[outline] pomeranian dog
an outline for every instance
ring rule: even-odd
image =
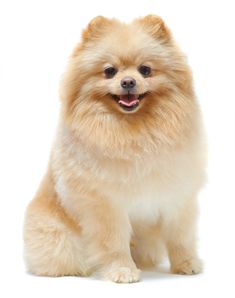
[[[122,283],[137,282],[140,278],[140,269],[155,267],[166,253],[169,258],[172,273],[180,274],[196,274],[202,271],[201,262],[197,255],[196,242],[197,194],[204,181],[204,149],[200,113],[192,85],[192,76],[185,57],[175,43],[169,30],[161,18],[153,15],[148,15],[129,24],[99,16],[92,20],[84,31],[81,41],[72,54],[61,83],[61,112],[57,132],[53,145],[47,171],[35,197],[27,209],[24,229],[25,257],[28,270],[35,275],[54,276],[79,275],[86,276],[95,272],[101,274],[103,278]]]

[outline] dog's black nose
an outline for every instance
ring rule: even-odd
[[[121,81],[121,86],[125,89],[129,90],[135,87],[136,85],[136,80],[134,78],[130,77],[124,77]]]

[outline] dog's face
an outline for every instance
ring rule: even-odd
[[[162,86],[163,75],[161,72],[162,65],[157,61],[156,52],[156,42],[148,33],[144,31],[141,25],[136,22],[130,26],[125,25],[112,21],[101,20],[104,22],[103,26],[107,28],[98,40],[89,40],[90,44],[95,43],[96,52],[95,58],[93,53],[87,53],[93,59],[93,65],[97,66],[97,72],[93,74],[95,79],[95,83],[92,90],[97,91],[96,96],[100,97],[101,103],[112,108],[113,111],[117,111],[123,113],[135,113],[144,106],[146,101],[150,100],[151,93],[159,92]],[[162,47],[158,43],[158,48]]]
[[[150,130],[154,123],[159,130],[167,129],[169,134],[173,120],[176,128],[180,123],[180,113],[186,113],[186,108],[184,96],[192,97],[191,79],[190,72],[183,56],[175,44],[168,29],[159,17],[150,15],[146,17],[134,20],[131,24],[124,24],[114,19],[99,17],[93,19],[83,33],[82,40],[72,55],[62,85],[61,93],[67,115],[75,122],[79,119],[80,127],[86,122],[86,130],[90,129],[90,133],[96,132],[103,127],[112,127],[117,119],[130,124],[129,128],[139,132],[146,124]],[[117,135],[118,126],[114,132]],[[93,132],[89,127],[93,127]]]
[[[140,101],[144,99],[147,95],[149,91],[150,87],[147,78],[151,76],[152,71],[150,66],[146,65],[140,65],[136,70],[136,64],[128,67],[119,63],[115,65],[111,64],[105,65],[104,69],[104,73],[105,79],[109,79],[110,82],[105,83],[108,94],[118,104],[117,106],[121,112],[134,112],[138,109],[140,105]],[[142,79],[146,77],[146,80]],[[143,77],[138,74],[140,73]]]

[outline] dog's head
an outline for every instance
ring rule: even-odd
[[[182,123],[179,118],[188,111],[185,97],[192,98],[191,76],[184,57],[175,44],[169,30],[160,17],[151,15],[135,20],[129,24],[122,23],[115,19],[109,19],[102,17],[97,17],[91,21],[83,33],[81,41],[72,54],[62,84],[61,93],[64,109],[68,119],[72,119],[73,123],[81,128],[84,123],[93,128],[97,133],[98,129],[105,126],[111,129],[116,122],[122,122],[121,127],[125,127],[124,123],[129,125],[129,130],[141,132],[144,126],[160,130],[165,130],[170,135],[170,130],[176,131]],[[119,134],[118,127],[115,126],[115,135]]]

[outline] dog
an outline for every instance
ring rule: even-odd
[[[55,139],[52,148],[48,168],[36,195],[27,208],[24,227],[24,252],[27,269],[33,274],[43,276],[64,276],[71,275],[88,276],[93,273],[98,273],[104,278],[115,282],[124,283],[136,282],[140,280],[140,269],[156,267],[165,255],[169,257],[171,273],[182,274],[196,274],[201,272],[202,264],[197,254],[196,228],[197,216],[197,195],[205,180],[205,154],[202,119],[193,88],[192,75],[186,59],[173,38],[171,32],[160,17],[152,15],[136,19],[129,24],[99,16],[94,18],[83,32],[81,40],[72,53],[60,85],[61,109],[59,122]]]

